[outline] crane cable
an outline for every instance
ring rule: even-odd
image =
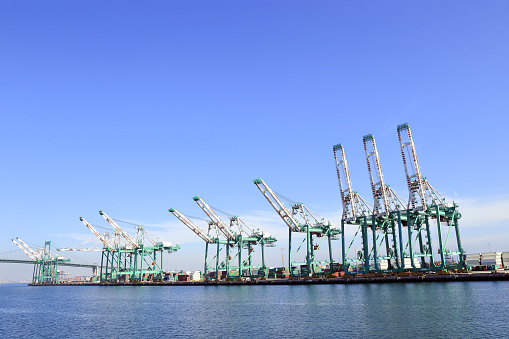
[[[297,202],[289,198],[284,195],[273,190],[274,193],[280,198],[287,201],[288,202],[293,205],[297,204]]]

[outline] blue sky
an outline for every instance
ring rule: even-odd
[[[182,244],[182,250],[168,257],[174,268],[201,269],[204,243],[166,211],[172,206],[189,215],[204,216],[191,198],[199,194],[211,205],[258,223],[262,228],[279,236],[278,248],[285,247],[286,228],[251,181],[259,176],[278,192],[309,205],[313,210],[338,222],[341,209],[331,146],[341,142],[345,146],[354,188],[371,201],[369,182],[361,136],[372,132],[376,137],[386,182],[403,196],[407,195],[396,130],[398,123],[408,122],[412,128],[422,172],[439,192],[461,204],[464,247],[469,252],[509,250],[507,174],[507,133],[509,97],[509,5],[505,2],[448,1],[439,3],[398,1],[357,3],[342,1],[198,1],[108,2],[20,1],[0,3],[0,139],[2,146],[0,225],[0,253],[16,250],[10,239],[17,236],[34,245],[50,240],[61,246],[71,246],[94,236],[77,219],[81,215],[94,224],[108,226],[98,213],[101,208],[114,218],[141,223],[171,241]],[[30,277],[30,269],[0,263],[0,279]],[[280,251],[273,248],[272,265],[279,263]]]

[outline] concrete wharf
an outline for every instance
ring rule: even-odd
[[[360,284],[383,283],[419,283],[444,282],[477,281],[509,281],[509,271],[492,273],[490,272],[482,273],[466,273],[444,274],[411,275],[405,276],[360,276],[350,275],[334,278],[302,278],[286,279],[230,280],[220,280],[190,281],[180,282],[176,281],[146,282],[120,282],[110,283],[88,282],[73,282],[54,284],[28,284],[32,286],[227,286],[250,285],[301,285],[324,284]]]

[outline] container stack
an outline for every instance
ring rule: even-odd
[[[164,276],[163,280],[166,281],[174,281],[176,280],[176,276],[177,276],[176,272],[164,272]]]
[[[490,269],[493,270],[497,270],[503,267],[502,262],[502,252],[486,252],[480,254],[481,260],[481,265],[486,266]]]
[[[466,264],[471,267],[475,267],[481,265],[480,256],[482,254],[478,253],[474,253],[470,254],[466,254],[465,257]]]
[[[186,271],[185,274],[190,277],[188,281],[200,281],[201,279],[201,271]]]
[[[409,258],[405,258],[404,260],[404,264],[405,268],[407,268],[412,267],[411,263],[411,259]],[[421,263],[419,259],[414,257],[414,264],[416,268],[421,268]]]
[[[389,261],[386,259],[382,259],[384,260],[380,260],[379,265],[380,270],[387,270],[389,267]]]

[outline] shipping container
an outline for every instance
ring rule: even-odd
[[[468,266],[473,267],[479,266],[481,264],[480,257],[481,254],[479,253],[472,253],[470,254],[466,254],[465,257],[465,261]]]
[[[410,268],[412,267],[411,263],[411,259],[409,258],[405,258],[404,260],[404,264],[405,268]],[[414,264],[416,268],[421,268],[421,263],[420,258],[418,258],[414,257]]]
[[[178,277],[178,281],[190,281],[190,276],[185,274],[179,274]]]
[[[481,265],[485,265],[489,266],[496,265],[502,266],[502,252],[486,252],[480,254]]]

